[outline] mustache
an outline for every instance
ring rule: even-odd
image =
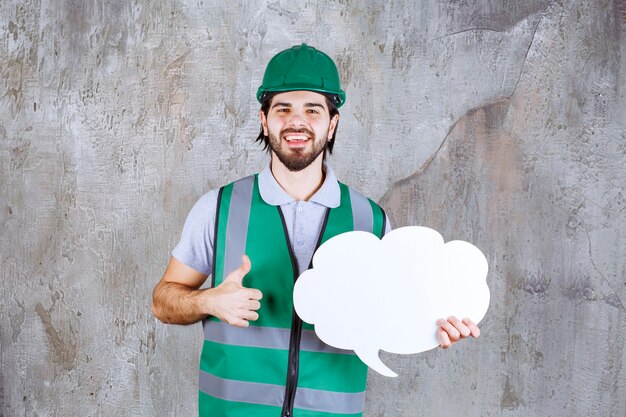
[[[310,137],[313,137],[314,133],[311,131],[305,128],[301,128],[297,129],[293,128],[286,128],[280,132],[280,135],[283,136],[290,133],[295,134],[301,134],[303,133]]]

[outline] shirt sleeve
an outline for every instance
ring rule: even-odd
[[[208,276],[212,273],[214,232],[217,203],[218,190],[212,190],[200,198],[191,209],[186,219],[180,239],[176,247],[173,249],[172,254],[176,259],[197,271]]]

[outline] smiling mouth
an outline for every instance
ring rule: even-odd
[[[302,134],[288,134],[283,136],[283,137],[287,142],[292,143],[303,143],[309,140],[309,136]]]
[[[296,148],[303,147],[313,138],[313,132],[311,132],[307,129],[303,128],[299,129],[288,128],[281,132],[281,137],[287,142],[288,146]]]

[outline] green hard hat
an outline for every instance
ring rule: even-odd
[[[334,94],[337,98],[337,109],[346,101],[345,92],[341,89],[338,71],[336,66],[332,59],[324,53],[303,43],[280,52],[270,60],[265,71],[262,84],[259,88],[256,95],[258,101],[262,103],[263,95],[267,92],[282,92],[298,90],[304,90]]]

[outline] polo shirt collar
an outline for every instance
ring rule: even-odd
[[[262,171],[258,175],[258,179],[259,191],[262,199],[268,204],[276,206],[287,204],[296,200],[286,192],[275,179],[271,171],[270,163],[268,163]],[[320,188],[309,200],[309,202],[314,202],[329,208],[334,208],[339,206],[340,202],[340,188],[336,177],[332,169],[324,163],[323,168],[325,175],[324,182]]]

